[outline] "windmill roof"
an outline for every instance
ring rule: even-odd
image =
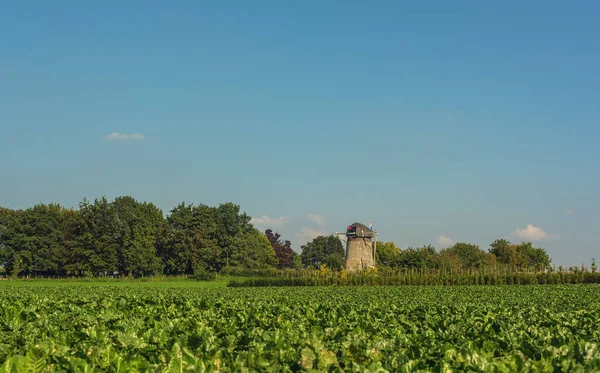
[[[367,226],[361,223],[357,222],[354,223],[349,226],[353,226],[358,228],[362,228],[364,230],[370,230]]]

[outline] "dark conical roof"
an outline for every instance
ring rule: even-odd
[[[346,235],[348,237],[373,237],[375,233],[374,231],[373,231],[363,224],[358,222],[355,222],[355,223],[349,226]]]
[[[357,222],[354,223],[349,226],[352,226],[358,228],[362,228],[362,230],[370,230],[367,226],[361,223]]]

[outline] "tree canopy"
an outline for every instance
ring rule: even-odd
[[[191,274],[198,270],[218,271],[225,266],[229,265],[252,269],[277,266],[278,261],[275,251],[266,236],[253,227],[247,214],[240,211],[240,207],[232,203],[226,203],[216,206],[179,204],[165,217],[162,211],[152,203],[140,202],[129,196],[121,196],[112,201],[102,198],[91,201],[84,199],[77,209],[67,209],[57,204],[40,204],[24,210],[12,210],[0,207],[0,261],[9,273],[46,276],[72,274],[112,275],[117,274],[139,276],[158,274]]]
[[[278,269],[293,268],[297,265],[294,260],[297,255],[292,248],[290,240],[283,240],[278,232],[273,233],[272,229],[268,229],[264,232],[267,238],[275,252],[278,262],[277,267]]]
[[[303,267],[308,268],[319,268],[322,264],[326,264],[330,268],[338,269],[344,266],[345,250],[339,238],[334,235],[328,236],[318,236],[311,241],[301,246],[302,252],[300,256]]]
[[[400,249],[390,242],[382,242],[377,244],[377,264],[390,267],[417,268],[446,268],[463,269],[482,268],[495,265],[503,265],[514,268],[545,268],[550,267],[552,261],[544,249],[534,247],[531,242],[523,242],[519,244],[514,244],[504,239],[500,239],[493,242],[487,252],[481,249],[476,245],[470,243],[460,242],[448,248],[437,251],[431,244],[416,248],[409,247],[405,249]]]

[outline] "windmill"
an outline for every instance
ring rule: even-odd
[[[335,232],[335,234],[340,240],[346,244],[346,269],[349,271],[354,271],[375,267],[377,235],[376,231],[372,229],[372,222],[369,220],[369,227],[366,226],[358,222],[348,226],[345,233]]]

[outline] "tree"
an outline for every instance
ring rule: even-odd
[[[22,271],[23,269],[23,257],[22,252],[18,253],[15,253],[14,255],[12,267],[11,275],[13,278],[17,278]]]
[[[471,243],[458,242],[451,247],[441,251],[446,255],[454,255],[459,258],[462,267],[467,269],[470,268],[480,268],[494,264],[495,258],[493,255],[480,250],[478,245],[470,244]]]
[[[546,268],[551,266],[551,260],[547,253],[545,249],[533,247],[532,242],[522,242],[516,246],[516,251],[518,255],[521,259],[521,265],[525,267],[533,267],[538,268],[542,267]]]
[[[240,207],[232,203],[221,204],[217,208],[204,205],[193,206],[182,203],[171,211],[167,219],[166,231],[158,246],[158,252],[165,266],[165,271],[170,274],[181,273],[194,273],[197,268],[202,268],[215,273],[227,265],[238,265],[248,267],[267,266],[276,264],[270,257],[271,247],[266,247],[262,244],[269,241],[264,238],[257,238],[257,234],[262,236],[250,223],[250,217],[245,213],[240,212]]]
[[[376,248],[376,264],[379,266],[388,266],[390,267],[395,265],[397,261],[400,254],[399,248],[392,242],[378,242]]]
[[[276,267],[280,269],[289,268],[294,268],[294,257],[295,253],[292,248],[290,240],[282,240],[280,233],[275,233],[270,229],[265,230],[265,235],[270,243],[275,252],[278,262]]]
[[[86,198],[79,204],[79,213],[80,219],[72,222],[73,228],[76,232],[76,236],[73,243],[73,252],[71,256],[72,260],[69,265],[72,270],[84,272],[90,272],[96,275],[111,274],[119,270],[119,258],[118,254],[119,248],[118,240],[119,234],[117,224],[117,216],[114,208],[104,196],[103,198],[97,199],[91,204]]]
[[[296,252],[294,252],[293,259],[293,268],[298,270],[302,268],[302,264],[301,255]]]
[[[216,229],[215,236],[217,244],[220,249],[220,260],[217,261],[214,266],[217,271],[227,264],[227,258],[232,255],[237,255],[233,252],[240,247],[235,245],[239,235],[253,232],[254,228],[250,222],[251,217],[244,213],[240,213],[240,206],[229,202],[221,204],[217,207],[215,212],[216,216]]]
[[[161,210],[151,203],[141,203],[128,196],[123,196],[115,199],[111,205],[115,212],[115,217],[117,249],[117,253],[119,260],[119,272],[139,276],[155,274],[162,271],[163,265],[157,255],[157,232],[164,218]]]
[[[256,230],[248,232],[242,232],[237,235],[234,241],[235,249],[231,258],[231,264],[234,266],[239,266],[248,269],[262,269],[262,268],[275,266],[277,263],[276,253],[266,236]]]
[[[330,268],[337,269],[343,267],[345,253],[341,241],[334,234],[329,236],[320,236],[315,238],[311,241],[301,246],[302,251],[301,256],[301,262],[304,267],[318,269],[322,264],[326,264]]]
[[[58,204],[39,204],[15,214],[10,222],[11,226],[6,229],[5,234],[8,238],[5,244],[9,248],[4,255],[9,259],[14,259],[8,263],[7,268],[11,267],[14,261],[19,260],[19,266],[23,273],[37,275],[52,275],[64,272],[67,257],[63,239],[63,214],[65,210]]]
[[[545,250],[545,249],[533,247],[532,242],[522,242],[517,245],[510,242],[504,239],[497,239],[490,246],[489,252],[495,256],[498,262],[513,267],[534,267],[538,268],[543,267],[550,267],[552,261]]]
[[[166,238],[159,249],[159,253],[162,259],[168,274],[192,274],[198,268],[204,268],[210,271],[217,271],[220,265],[221,251],[216,237],[217,227],[217,212],[215,208],[204,205],[195,206],[182,203],[172,209],[167,219],[167,227]]]
[[[497,257],[497,262],[513,267],[519,265],[520,259],[516,249],[516,245],[514,245],[506,239],[496,239],[490,246],[489,252]]]
[[[419,268],[432,268],[437,267],[439,255],[434,247],[430,245],[426,245],[418,248],[409,247],[405,250],[400,251],[397,260],[396,265],[400,267]]]
[[[0,261],[2,265],[7,272],[12,274],[13,268],[18,267],[20,273],[23,263],[18,263],[19,266],[15,266],[15,255],[17,251],[19,236],[18,229],[20,225],[20,216],[23,211],[0,208]]]

